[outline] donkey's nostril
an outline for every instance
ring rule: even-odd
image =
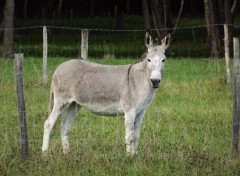
[[[158,88],[159,87],[160,79],[151,79],[152,84],[153,88]]]
[[[151,79],[152,83],[160,83],[160,79]]]

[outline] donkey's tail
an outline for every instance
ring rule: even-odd
[[[50,92],[49,99],[49,105],[48,109],[49,111],[49,115],[52,111],[54,102],[54,98],[53,85],[51,84]]]

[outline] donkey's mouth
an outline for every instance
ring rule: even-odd
[[[160,79],[151,79],[152,87],[153,88],[158,88],[160,83]]]

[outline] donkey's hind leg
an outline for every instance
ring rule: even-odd
[[[50,136],[52,129],[54,126],[57,120],[62,113],[66,108],[67,107],[70,105],[67,103],[58,102],[56,101],[54,105],[51,113],[50,114],[48,118],[44,123],[44,132],[43,139],[42,152],[46,152],[48,150],[49,144]]]
[[[79,112],[80,106],[76,103],[75,102],[73,103],[67,108],[65,117],[61,124],[61,137],[63,150],[63,154],[64,152],[65,154],[69,152],[70,148],[69,147],[69,134],[72,123],[73,123],[77,116],[78,110]]]

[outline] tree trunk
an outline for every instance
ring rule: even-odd
[[[24,19],[28,18],[27,17],[27,6],[28,0],[25,0],[24,3]]]
[[[151,29],[150,17],[149,12],[149,8],[148,1],[146,0],[142,0],[143,15],[144,19],[144,23],[145,29]]]
[[[219,26],[215,24],[217,24],[216,11],[218,9],[214,8],[213,4],[215,5],[216,3],[214,1],[210,0],[204,0],[205,13],[205,17],[208,28],[208,34],[207,43],[210,43],[211,47],[211,56],[214,57],[218,57],[219,55],[220,37],[220,35]]]
[[[126,12],[126,16],[128,16],[130,11],[130,0],[127,0]]]
[[[224,10],[225,12],[224,1],[226,0],[218,0],[217,11],[216,9],[217,17],[217,21],[216,19],[217,24],[223,24],[224,22]]]
[[[210,41],[210,38],[211,34],[210,36],[211,30],[209,24],[210,26],[210,16],[209,18],[210,14],[209,15],[210,12],[208,2],[208,0],[204,0],[204,4],[205,14],[205,19],[206,23],[207,27],[206,25],[207,29],[207,43],[206,41],[207,45]]]
[[[58,11],[58,19],[60,19],[61,12],[62,6],[62,1],[64,0],[59,0]]]
[[[149,4],[151,8],[154,21],[160,40],[164,38],[165,37],[167,32],[166,28],[164,24],[164,13],[163,4],[162,0],[156,1],[158,0],[149,0]]]
[[[181,3],[179,11],[176,22],[175,21],[175,25],[172,33],[173,36],[175,34],[180,21],[181,16],[184,5],[184,0],[181,0]]]
[[[219,38],[220,32],[218,27],[220,26],[216,25],[217,24],[218,24],[216,16],[216,8],[214,8],[215,2],[210,0],[211,1],[208,1],[209,4],[210,14],[211,36],[211,56],[214,57],[219,57],[219,50],[220,42]]]
[[[6,0],[5,4],[4,13],[4,34],[3,48],[2,55],[5,57],[13,57],[14,53],[13,49],[14,39],[14,34],[13,36],[14,30],[14,0]]]
[[[196,12],[196,4],[195,6],[196,0],[190,0],[190,12],[193,16],[193,13],[195,16]]]
[[[115,10],[114,8],[115,14],[115,21],[114,28],[117,30],[119,30],[123,28],[123,21],[124,15],[122,10],[120,6],[115,6]]]
[[[168,32],[171,32],[173,26],[172,21],[171,5],[171,0],[163,0],[162,3],[163,1],[164,13],[164,24],[165,26],[168,30]]]
[[[223,40],[224,36],[224,28],[222,24],[226,23],[225,22],[225,9],[224,5],[225,1],[224,3],[225,0],[217,0],[217,4],[219,5],[215,6],[214,4],[215,10],[214,8],[215,14],[214,13],[215,17],[215,22],[213,23],[218,24],[220,24],[216,26],[217,28],[218,33],[219,31],[219,36],[218,34],[217,39],[219,43],[219,45],[223,46],[224,44]]]
[[[234,0],[233,4],[231,8],[231,14],[232,18],[231,16],[232,20],[232,24],[234,24],[234,22],[236,15],[237,11],[239,8],[240,4],[240,0]]]
[[[90,0],[90,16],[93,17],[94,17],[94,0]]]

